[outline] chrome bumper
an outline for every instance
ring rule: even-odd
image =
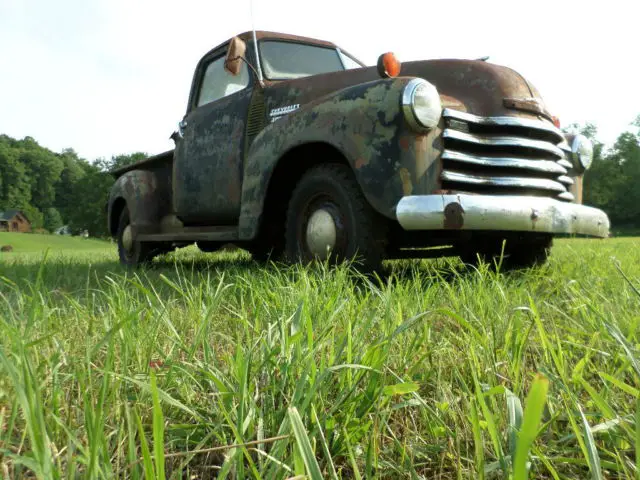
[[[578,204],[564,202],[550,198],[529,196],[483,195],[449,195],[424,195],[402,197],[396,208],[396,215],[401,226],[406,230],[440,230],[444,229],[517,231],[562,234],[576,234],[600,237],[608,237],[610,224],[607,214],[598,209]]]

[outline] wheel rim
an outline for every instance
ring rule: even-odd
[[[337,227],[334,218],[330,212],[323,208],[314,211],[310,216],[307,224],[306,233],[306,241],[308,249],[312,255],[323,260],[327,258],[331,252],[335,249],[337,237]]]
[[[122,235],[122,245],[125,250],[127,253],[131,252],[133,245],[133,239],[131,227],[132,226],[128,225],[124,228]]]
[[[298,249],[304,258],[325,260],[330,257],[336,260],[344,256],[347,248],[347,230],[344,215],[339,205],[325,194],[316,194],[306,202],[298,226]]]

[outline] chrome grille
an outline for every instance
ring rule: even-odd
[[[568,161],[570,149],[561,131],[551,124],[543,121],[504,116],[500,117],[482,117],[450,109],[444,109],[445,128],[443,132],[444,149],[442,155],[443,167],[441,177],[443,189],[469,193],[524,194],[553,197],[566,201],[573,201],[574,197],[569,190],[575,181],[568,175],[573,165]]]

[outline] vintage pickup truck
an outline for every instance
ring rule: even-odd
[[[256,31],[236,36],[206,53],[196,66],[185,116],[172,136],[176,148],[112,172],[115,178],[107,206],[109,231],[116,238],[121,263],[134,266],[179,247],[196,243],[202,251],[214,251],[229,242],[247,250],[256,258],[295,261],[356,259],[363,268],[378,268],[382,259],[457,256],[468,262],[501,254],[504,264],[520,267],[545,262],[554,236],[568,234],[606,238],[610,224],[605,212],[582,204],[582,179],[593,158],[591,141],[579,134],[564,134],[533,84],[511,69],[481,60],[445,59],[400,63],[392,52],[381,55],[377,65],[368,67],[331,42],[279,33]]]

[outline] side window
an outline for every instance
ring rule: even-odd
[[[206,68],[200,87],[197,103],[197,107],[215,101],[245,88],[249,82],[249,77],[246,64],[242,63],[241,73],[237,76],[233,76],[224,69],[224,63],[225,57],[223,56],[211,61]]]
[[[346,70],[352,69],[363,68],[362,66],[349,56],[345,54],[342,52],[340,52],[340,56],[342,61],[344,65]]]

